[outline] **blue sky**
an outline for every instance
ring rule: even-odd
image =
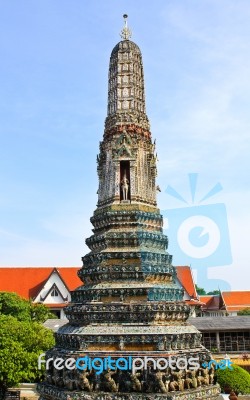
[[[127,12],[134,39],[143,53],[147,113],[150,119],[153,138],[157,138],[158,164],[158,183],[162,190],[158,197],[159,206],[163,210],[184,206],[165,192],[168,185],[173,186],[191,204],[188,183],[188,173],[198,173],[197,200],[219,181],[224,189],[206,204],[222,203],[226,206],[233,261],[227,265],[212,266],[208,271],[208,281],[198,282],[210,289],[210,279],[225,279],[233,289],[248,289],[250,258],[249,254],[250,198],[249,182],[250,126],[250,23],[250,0],[159,0],[154,2],[136,1],[94,0],[90,2],[79,0],[48,0],[24,1],[13,0],[0,3],[0,121],[0,264],[4,266],[60,266],[81,265],[81,258],[87,251],[84,241],[91,233],[90,217],[95,209],[97,198],[96,154],[102,137],[107,105],[108,64],[111,50],[120,39],[119,34],[123,24],[122,15]],[[186,263],[174,257],[174,264]]]

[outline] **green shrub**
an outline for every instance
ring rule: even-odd
[[[222,390],[226,393],[230,393],[231,390],[235,391],[238,395],[239,393],[244,394],[250,394],[250,374],[242,368],[236,365],[232,365],[232,369],[228,368],[224,369],[226,370],[218,369],[216,372],[217,381],[220,385]]]

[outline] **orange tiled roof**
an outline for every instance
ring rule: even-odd
[[[213,295],[199,295],[200,300],[207,305],[208,305],[208,304],[211,300],[213,297]]]
[[[177,266],[176,269],[177,273],[177,277],[184,288],[190,297],[197,298],[197,295],[193,278],[191,268],[188,266]]]
[[[190,299],[192,300],[185,300],[185,303],[190,305],[193,306],[200,305],[198,306],[203,306],[204,304],[204,303],[200,301],[195,299]]]
[[[81,268],[79,267],[10,267],[0,267],[0,291],[4,291],[15,292],[21,296],[27,299],[36,297],[36,296],[42,288],[54,269],[56,269],[66,285],[69,290],[73,290],[77,287],[83,284],[77,275],[77,271]]]
[[[243,310],[247,308],[250,308],[250,306],[241,306],[237,305],[239,306],[227,306],[227,311],[239,311]]]
[[[221,300],[220,295],[200,295],[199,297],[201,302],[205,303],[202,308],[202,309],[207,310],[219,310],[221,305]]]
[[[250,306],[250,291],[224,291],[226,292],[222,292],[222,297],[226,310],[230,311],[234,311],[241,310],[245,308],[249,308]]]
[[[46,303],[46,307],[53,309],[62,308],[66,307],[68,304],[69,303]]]

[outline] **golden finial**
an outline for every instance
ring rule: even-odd
[[[128,15],[126,14],[123,15],[124,21],[124,27],[121,32],[120,35],[123,40],[129,40],[132,35],[132,31],[128,28],[127,21]]]

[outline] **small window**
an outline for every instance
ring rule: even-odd
[[[61,311],[59,310],[51,310],[52,313],[56,315],[55,316],[59,319],[61,318]]]
[[[54,297],[58,297],[59,295],[58,291],[55,289],[53,289],[51,293],[51,296]]]

